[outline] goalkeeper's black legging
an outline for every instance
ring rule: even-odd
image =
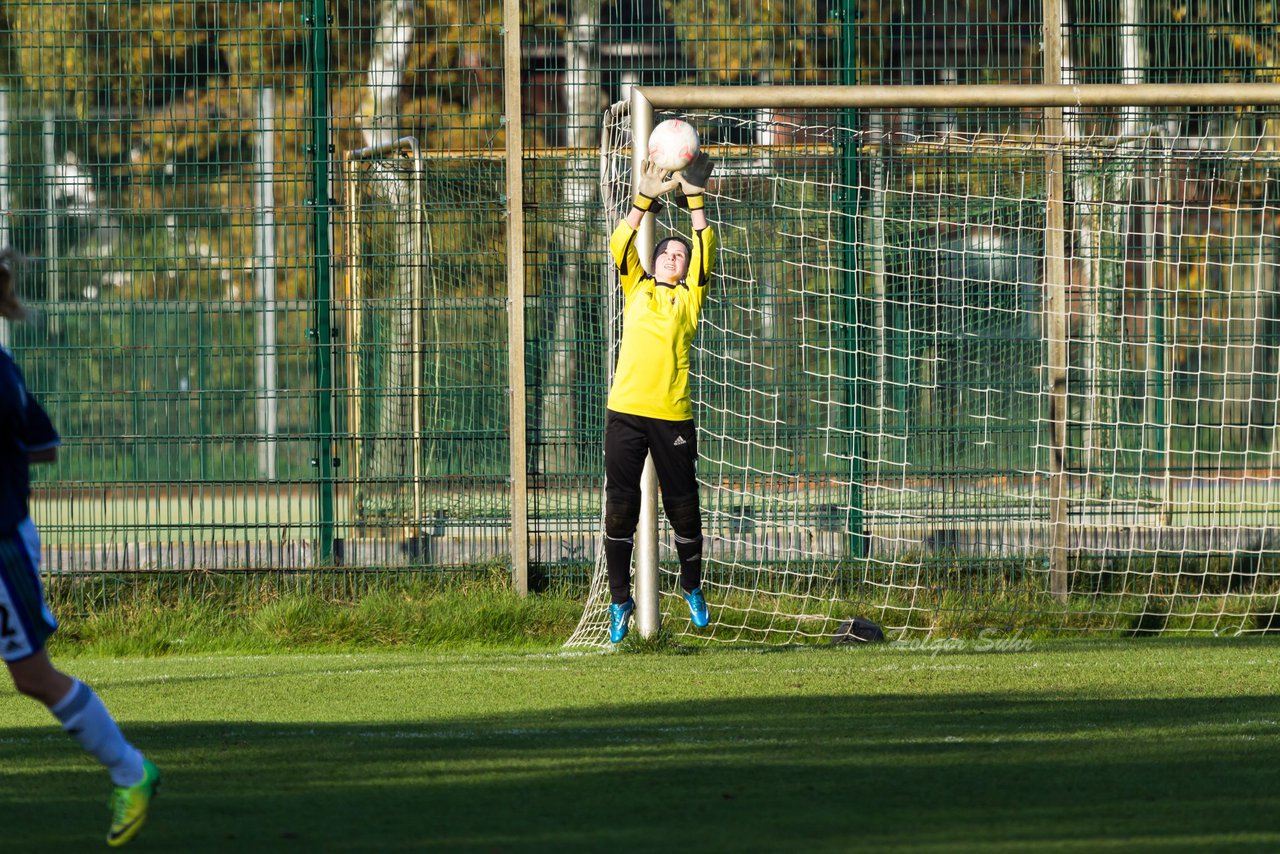
[[[604,443],[606,478],[605,549],[611,599],[617,605],[630,598],[631,560],[641,501],[640,483],[646,456],[652,454],[665,512],[673,530],[680,567],[681,587],[688,592],[701,586],[703,538],[696,471],[697,449],[696,427],[692,420],[673,421],[608,411]]]

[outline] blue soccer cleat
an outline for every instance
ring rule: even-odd
[[[609,609],[610,619],[610,641],[615,644],[620,643],[628,633],[630,619],[635,610],[635,604],[633,599],[629,598],[625,603],[617,604],[611,604]]]
[[[696,627],[701,628],[706,627],[709,623],[709,613],[707,604],[700,587],[692,591],[684,593],[684,597],[689,607],[690,611],[692,624]]]

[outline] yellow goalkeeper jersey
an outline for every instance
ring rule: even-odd
[[[716,247],[715,234],[710,226],[692,233],[692,249],[685,281],[675,286],[660,284],[642,266],[636,245],[636,231],[624,220],[617,225],[610,239],[610,250],[618,269],[624,298],[623,330],[614,378],[607,401],[608,409],[621,413],[670,420],[687,420],[693,417],[689,389],[689,358],[691,345],[707,290]]]

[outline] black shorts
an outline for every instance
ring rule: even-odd
[[[607,414],[604,443],[607,499],[630,502],[639,500],[641,478],[646,455],[652,454],[664,504],[698,499],[698,486],[696,477],[697,443],[696,427],[693,420],[674,421],[620,413],[610,410]]]
[[[41,650],[49,636],[55,631],[57,624],[44,599],[39,575],[40,547],[38,534],[33,523],[27,518],[20,522],[16,531],[8,535],[0,535],[0,660],[17,661],[28,657]]]

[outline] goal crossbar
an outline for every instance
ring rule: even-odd
[[[962,85],[770,86],[694,86],[636,87],[655,109],[762,109],[801,108],[978,107],[998,108],[1280,106],[1280,83],[1227,83],[1209,84]]]

